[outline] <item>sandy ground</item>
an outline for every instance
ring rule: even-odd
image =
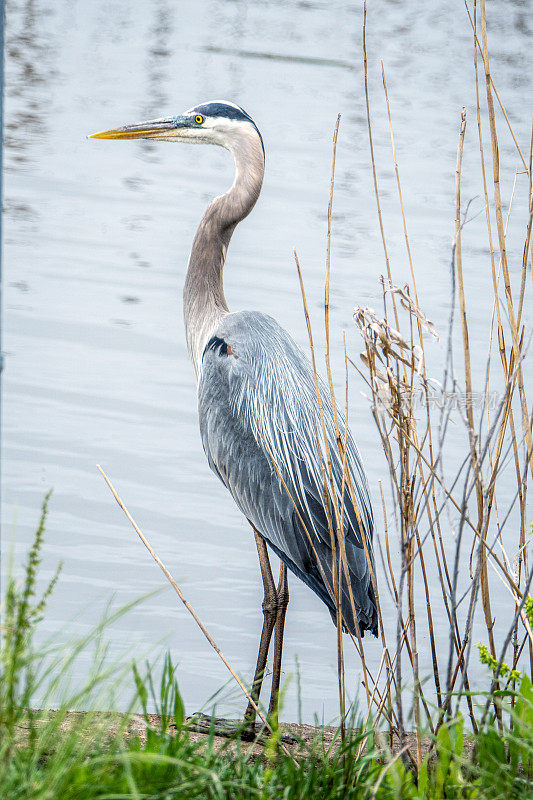
[[[306,751],[313,741],[319,739],[327,749],[338,737],[337,728],[329,727],[320,728],[303,724],[282,723],[280,727],[283,735],[283,743],[290,752],[296,755],[302,750]],[[95,725],[104,727],[108,736],[113,737],[123,727],[125,737],[138,736],[143,742],[146,738],[147,723],[141,714],[132,714],[124,728],[126,719],[125,714],[98,712],[91,715]],[[263,742],[259,741],[255,743],[244,741],[240,746],[249,749],[250,758],[260,756],[264,748]],[[71,711],[61,725],[61,729],[65,731],[79,721],[84,712]],[[215,741],[221,748],[230,749],[236,746],[235,741],[223,736],[215,736]],[[413,757],[416,758],[416,737],[414,733],[407,733],[405,742]],[[189,735],[193,742],[206,742],[210,734],[192,730]],[[160,728],[161,718],[155,714],[148,715],[149,724],[155,728]],[[428,752],[432,742],[431,738],[427,737],[421,741],[422,756]],[[57,712],[52,711],[44,712],[35,712],[42,721]],[[392,751],[397,752],[399,748],[397,741],[393,741]],[[229,724],[238,724],[240,720],[225,720]],[[21,734],[23,738],[25,726],[21,726]],[[383,745],[388,746],[384,736]],[[169,733],[175,730],[170,726]]]

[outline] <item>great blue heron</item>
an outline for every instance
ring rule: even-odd
[[[223,290],[223,269],[230,239],[238,223],[251,212],[261,192],[265,162],[263,141],[257,126],[242,108],[229,102],[210,102],[193,107],[181,115],[125,126],[92,135],[92,139],[145,139],[221,145],[232,153],[237,168],[232,188],[209,204],[194,238],[184,288],[184,316],[188,351],[196,373],[201,437],[210,467],[229,490],[254,530],[264,588],[264,618],[252,691],[254,702],[258,701],[272,635],[274,631],[274,657],[270,712],[276,709],[280,678],[283,634],[288,598],[287,567],[316,593],[337,620],[333,588],[334,550],[331,538],[334,499],[343,507],[342,530],[334,532],[343,539],[348,570],[334,567],[340,576],[343,626],[354,634],[369,630],[377,636],[377,611],[371,578],[373,518],[365,473],[351,434],[343,429],[341,435],[346,441],[346,462],[355,499],[343,483],[343,465],[337,445],[332,404],[328,390],[320,383],[325,427],[332,464],[332,480],[324,482],[324,443],[320,444],[321,419],[311,362],[290,336],[271,316],[255,311],[229,312]],[[281,560],[278,586],[274,582],[266,544]],[[255,716],[253,705],[249,703],[245,716],[246,725],[253,727]],[[353,617],[351,594],[356,612],[357,624]],[[339,414],[341,429],[346,424]]]

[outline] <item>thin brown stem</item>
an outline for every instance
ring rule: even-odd
[[[100,465],[96,465],[115,499],[142,542],[165,576],[187,610],[191,615],[212,648],[224,664],[269,732],[274,733],[267,720],[247,689],[222,652],[194,609],[184,596],[180,588],[168,570],[143,534],[118,494],[111,481]],[[294,760],[291,754],[283,743],[279,743],[285,754]]]

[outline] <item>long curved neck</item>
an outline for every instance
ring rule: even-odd
[[[201,372],[201,360],[205,345],[222,318],[229,312],[223,290],[223,269],[230,240],[237,224],[249,214],[258,199],[261,190],[264,172],[264,155],[260,135],[250,126],[251,130],[233,138],[226,148],[232,152],[236,167],[234,183],[227,193],[214,199],[207,209],[197,230],[192,247],[184,288],[184,314],[186,337],[189,355],[193,364],[198,382]]]

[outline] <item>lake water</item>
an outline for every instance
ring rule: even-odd
[[[230,156],[220,148],[191,148],[163,143],[86,141],[88,132],[181,111],[208,99],[226,99],[239,103],[254,117],[265,139],[267,166],[261,202],[233,237],[226,270],[226,295],[231,309],[250,308],[272,313],[305,347],[307,339],[291,248],[299,251],[317,338],[321,338],[325,240],[332,134],[337,112],[342,113],[337,160],[332,277],[332,338],[337,386],[344,385],[342,334],[354,359],[362,348],[351,318],[354,304],[380,307],[379,275],[385,270],[373,192],[362,79],[362,3],[348,0],[178,0],[90,0],[8,0],[7,31],[3,423],[3,552],[13,540],[18,564],[36,525],[44,491],[53,488],[42,577],[49,577],[60,558],[65,566],[42,631],[59,642],[91,630],[113,595],[116,607],[165,584],[95,469],[99,462],[113,479],[129,509],[235,668],[246,677],[252,673],[261,621],[259,572],[250,528],[205,462],[197,426],[195,384],[184,341],[181,293],[191,240],[207,202],[230,185],[234,173]],[[449,307],[449,267],[454,214],[454,172],[461,107],[467,106],[468,124],[463,170],[463,198],[473,200],[472,215],[483,212],[476,127],[471,28],[462,2],[425,3],[370,0],[367,40],[374,135],[385,227],[396,282],[409,279],[381,79],[380,58],[386,69],[407,218],[422,307],[443,334],[430,353],[436,369],[442,362]],[[188,712],[200,707],[226,682],[228,675],[170,589],[132,610],[113,626],[110,658],[155,656],[165,646],[180,665],[180,683]],[[337,709],[335,629],[325,608],[304,585],[293,579],[286,634],[285,676],[301,666],[303,718],[333,718]],[[499,0],[488,4],[493,76],[525,155],[529,152],[532,92],[531,3]],[[475,379],[482,381],[490,307],[490,266],[482,217],[464,230],[463,257],[469,300]],[[386,481],[386,468],[362,382],[351,375],[351,423],[368,473],[379,530],[381,526],[378,480]],[[514,282],[520,273],[528,182],[518,176],[517,213],[509,225],[508,246]],[[505,125],[499,117],[503,202],[508,204],[518,157]],[[238,714],[243,701],[229,686],[219,710]],[[284,717],[297,718],[296,681],[287,692]],[[349,655],[349,692],[356,695],[359,680],[356,659]],[[368,642],[368,659],[377,667],[381,645]],[[460,421],[452,434],[461,453],[466,441]],[[429,669],[428,642],[419,643],[423,670]],[[393,625],[393,604],[384,592],[385,613]],[[495,613],[506,591],[495,586]]]

